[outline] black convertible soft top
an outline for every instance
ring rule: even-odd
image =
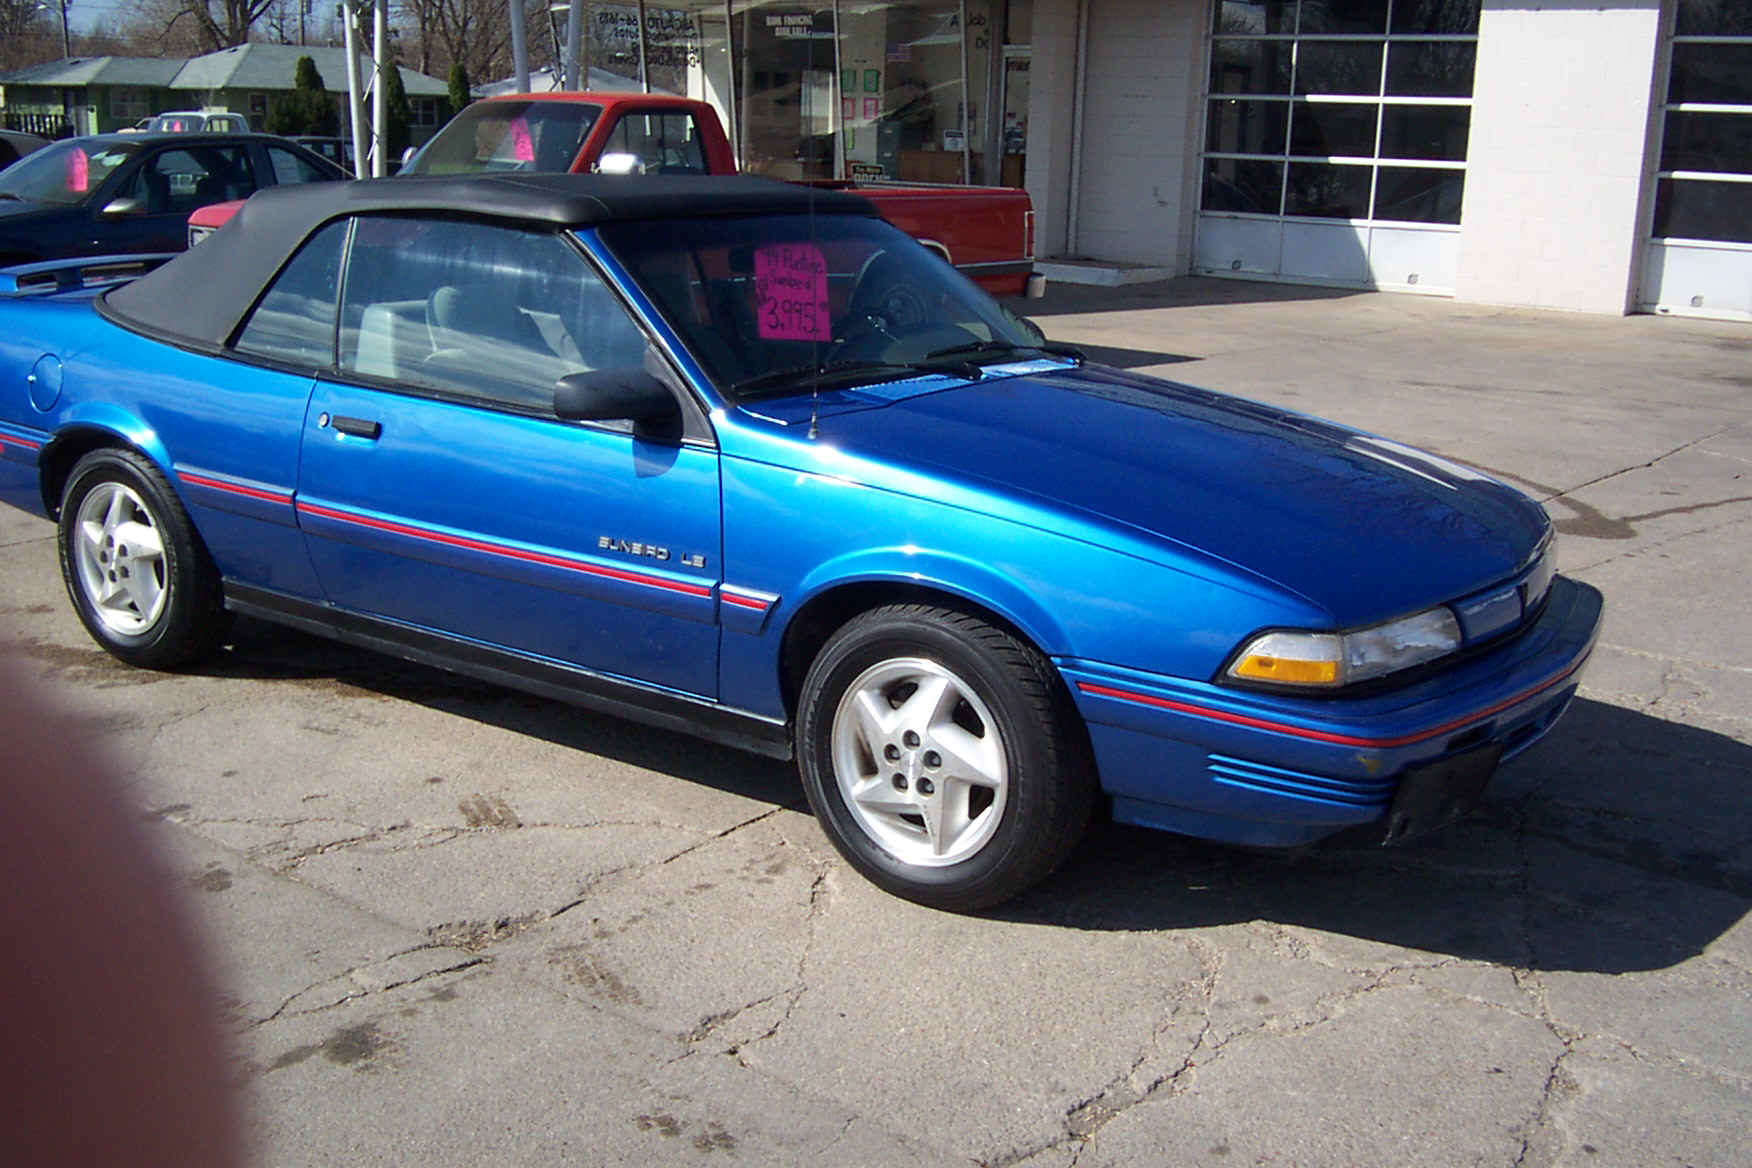
[[[395,178],[276,186],[257,192],[219,232],[142,278],[106,293],[98,303],[105,316],[130,329],[203,348],[221,348],[284,262],[310,235],[335,218],[361,214],[419,213],[513,221],[557,230],[612,222],[757,214],[843,214],[875,216],[875,208],[860,196],[753,177],[516,174]]]

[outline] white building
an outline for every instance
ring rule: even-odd
[[[1028,177],[1042,230],[1042,252],[1155,265],[1169,270],[1448,294],[1462,300],[1614,313],[1643,309],[1752,319],[1752,0],[1086,0],[1080,5],[1037,0],[1032,29],[1032,85]]]
[[[1194,273],[1433,293],[1473,301],[1611,313],[1644,310],[1752,319],[1752,0],[811,0],[674,0],[665,8],[590,5],[587,64],[715,103],[747,169],[788,177],[884,176],[913,181],[1025,183],[1036,205],[1038,253],[1054,277],[1104,282]]]

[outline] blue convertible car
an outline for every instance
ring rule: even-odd
[[[137,666],[175,669],[221,648],[230,613],[245,613],[781,757],[795,756],[811,807],[848,861],[885,889],[947,909],[987,907],[1040,880],[1068,854],[1098,803],[1122,820],[1220,840],[1290,846],[1356,827],[1402,840],[1469,809],[1497,765],[1548,731],[1574,693],[1602,613],[1596,591],[1553,574],[1553,529],[1539,505],[1488,477],[1396,443],[1276,408],[1088,363],[995,303],[852,196],[750,179],[511,176],[275,188],[259,195],[203,246],[98,295],[76,268],[48,265],[1,274],[0,489],[5,500],[58,521],[62,569],[77,615],[104,649]]]

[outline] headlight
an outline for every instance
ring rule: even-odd
[[[1551,584],[1556,572],[1557,550],[1557,538],[1554,534],[1521,587],[1523,612],[1531,612],[1543,599]]]
[[[1345,633],[1282,631],[1261,634],[1242,647],[1226,672],[1232,679],[1281,685],[1334,688],[1387,675],[1442,657],[1460,647],[1462,639],[1458,621],[1447,607],[1438,607],[1395,621]]]

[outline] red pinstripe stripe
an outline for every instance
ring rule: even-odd
[[[41,450],[42,443],[37,441],[0,433],[0,444],[12,444],[28,450]]]
[[[1450,732],[1468,724],[1490,717],[1562,682],[1581,668],[1583,662],[1577,662],[1559,673],[1511,697],[1432,728],[1405,735],[1382,737],[1355,736],[1316,730],[1195,705],[1155,696],[1082,681],[1077,682],[1077,688],[1084,693],[1160,708],[1218,721],[1339,745],[1383,749],[1415,744]]]
[[[290,504],[292,500],[292,495],[242,485],[178,470],[178,478],[189,484],[275,503]]]
[[[669,580],[567,558],[429,530],[341,511],[301,501],[295,505],[300,512],[446,545],[579,572],[697,597],[710,597],[711,589],[705,586]]]
[[[720,594],[722,601],[736,606],[763,611],[770,606],[770,602],[737,594],[726,590],[721,590]]]

